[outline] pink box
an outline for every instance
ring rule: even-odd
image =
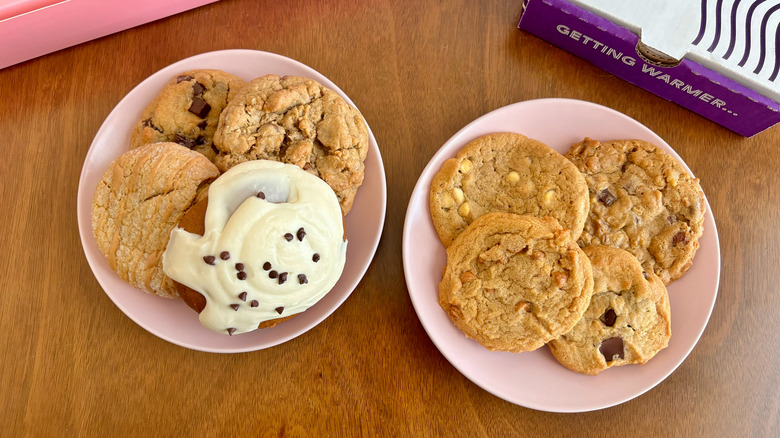
[[[210,3],[217,0],[0,0],[0,68],[4,68],[39,56],[149,22]]]

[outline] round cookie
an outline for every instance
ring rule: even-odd
[[[595,245],[584,248],[592,264],[594,283],[594,289],[590,304],[582,318],[571,331],[552,341],[548,345],[555,358],[566,367],[579,373],[595,375],[610,367],[631,364],[644,364],[667,346],[671,335],[670,317],[670,306],[666,288],[660,279],[651,272],[645,272],[635,257],[626,251],[609,246]]]
[[[590,195],[590,212],[579,242],[581,246],[600,244],[615,246],[631,252],[646,270],[654,272],[667,285],[683,275],[691,265],[699,245],[698,240],[702,234],[705,209],[704,195],[697,179],[693,178],[674,158],[653,144],[638,140],[617,140],[601,142],[587,138],[581,142],[573,145],[566,155],[585,176]]]
[[[574,239],[579,237],[588,213],[588,191],[583,176],[568,160],[545,144],[516,133],[493,133],[475,139],[462,148],[454,158],[446,160],[433,179],[430,190],[429,203],[433,223],[442,243],[447,246],[475,219],[487,213],[496,211],[541,217],[548,216],[554,217],[565,228],[569,229]]]
[[[167,245],[171,231],[194,202],[206,193],[208,183],[219,175],[218,169],[203,155],[173,143],[153,143],[126,152],[110,164],[96,188],[92,206],[92,230],[98,247],[106,257],[109,265],[123,280],[136,287],[150,293],[170,298],[178,296],[172,280],[165,275],[162,268],[162,255]]]
[[[219,151],[214,163],[223,171],[245,161],[263,159],[278,161],[296,165],[324,180],[336,194],[345,215],[350,211],[357,191],[364,179],[364,163],[369,146],[368,128],[361,114],[347,103],[335,92],[310,79],[301,77],[268,75],[253,80],[230,102],[221,115],[219,125],[214,137],[214,142]]]
[[[201,153],[213,161],[218,151],[213,145],[213,136],[218,124],[220,113],[228,103],[246,83],[243,79],[229,73],[218,70],[192,70],[180,74],[170,80],[155,99],[146,107],[132,133],[130,143],[130,149],[150,143],[159,142],[174,142]]]
[[[569,231],[564,229],[552,217],[538,218],[494,211],[477,218],[447,247],[447,262],[439,287],[439,302],[457,328],[489,350],[516,352],[531,351],[570,330],[578,321],[589,304],[594,284],[589,260],[571,237]]]

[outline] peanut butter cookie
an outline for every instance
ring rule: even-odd
[[[671,335],[669,301],[666,288],[660,279],[651,272],[645,272],[636,258],[628,252],[614,247],[596,245],[583,248],[593,265],[594,289],[590,304],[583,317],[571,331],[552,341],[548,345],[555,358],[566,367],[579,373],[595,375],[610,367],[631,364],[644,364],[667,346]]]
[[[219,125],[214,137],[214,142],[219,151],[214,163],[223,171],[245,161],[260,159],[279,161],[296,165],[324,180],[336,193],[344,214],[350,211],[357,191],[364,179],[364,163],[369,146],[368,128],[361,114],[354,108],[350,106],[335,92],[310,79],[301,77],[268,75],[253,80],[230,102],[221,115]]]
[[[131,135],[130,149],[150,143],[161,142],[171,142],[179,144],[203,154],[212,161],[218,152],[213,145],[213,136],[219,121],[219,115],[227,104],[246,83],[243,79],[220,70],[192,70],[180,74],[170,80],[160,93],[144,110],[139,121]]]
[[[439,302],[455,325],[469,337],[491,350],[516,352],[531,351],[569,331],[578,322],[589,303],[593,288],[593,280],[589,260],[571,237],[569,231],[564,229],[552,217],[540,218],[493,211],[477,218],[447,247],[447,263],[439,287]]]
[[[653,144],[638,140],[617,140],[601,142],[587,138],[581,142],[573,145],[566,155],[584,175],[589,189],[590,211],[579,244],[583,246],[598,244],[610,245],[630,251],[647,271],[653,271],[667,285],[683,275],[690,267],[699,245],[698,240],[702,234],[705,209],[704,195],[697,179],[692,177],[674,158]]]
[[[98,247],[106,257],[109,265],[121,278],[133,286],[150,293],[170,298],[178,296],[174,282],[162,272],[162,255],[167,245],[171,231],[194,202],[207,194],[208,183],[219,175],[219,171],[205,156],[174,143],[152,143],[126,152],[111,164],[96,187],[92,208],[92,230]]]
[[[552,216],[565,228],[569,229],[575,239],[579,237],[588,213],[588,191],[584,178],[574,165],[557,152],[545,144],[516,133],[494,133],[475,139],[462,148],[454,158],[446,160],[433,179],[430,191],[429,205],[434,226],[443,244],[447,246],[475,219],[489,212],[504,212],[541,217]]]

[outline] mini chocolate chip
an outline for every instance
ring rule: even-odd
[[[282,314],[283,310],[284,312],[284,307],[277,307],[275,310],[279,313],[277,314]]]
[[[215,265],[215,257],[211,255],[206,255],[208,256],[204,256],[203,259],[205,263],[211,265]]]
[[[259,306],[259,302],[257,300],[253,300],[250,302],[250,306],[253,308],[255,308]]]
[[[193,79],[193,77],[188,75],[181,75],[177,77],[177,83],[180,83],[184,81],[188,81]]]
[[[265,262],[263,265],[263,269],[267,271],[271,269],[272,266],[270,262]]]
[[[240,280],[246,280],[247,278],[247,273],[243,271],[241,271],[237,273],[237,278]]]
[[[244,291],[245,292],[242,292],[238,295],[239,299],[240,299],[245,302],[247,298],[248,293]]]
[[[271,270],[268,275],[269,277],[273,279],[278,277],[278,272],[274,270]]]
[[[288,275],[287,271],[279,274],[278,283],[280,285],[286,282]]]
[[[208,126],[208,124],[207,120],[204,120],[197,124],[197,126],[198,128],[203,130],[204,129]]]
[[[601,320],[605,325],[609,327],[613,327],[617,316],[615,312],[612,308],[610,308],[602,315]]]
[[[312,257],[313,262],[317,263],[320,259],[320,255],[317,253],[315,253]]]
[[[230,306],[234,311],[238,311],[240,307],[240,305],[238,304],[231,304]]]
[[[598,200],[608,207],[614,203],[616,199],[616,198],[608,189],[604,189],[598,194],[597,198]]]
[[[194,114],[203,120],[207,116],[211,109],[211,106],[203,99],[198,97],[194,97],[191,105],[188,109],[188,111]]]
[[[195,82],[197,83],[193,84],[193,94],[196,95],[200,95],[205,90],[205,86],[199,83],[200,82]]]
[[[302,241],[306,233],[303,227],[302,227],[297,231],[296,235],[299,241]]]
[[[291,233],[286,233],[284,236],[285,240],[286,240],[289,242],[290,240],[291,242],[294,237]]]
[[[603,340],[599,348],[599,350],[604,357],[607,362],[613,361],[617,359],[624,359],[624,347],[622,338],[618,337],[606,338],[608,339]]]
[[[308,282],[308,280],[305,274],[298,274],[299,284],[307,284]]]
[[[679,231],[673,236],[672,243],[676,245],[677,244],[682,242],[683,243],[687,243],[686,233],[683,231]]]
[[[243,263],[236,263],[235,265],[235,269],[238,271],[244,271],[244,267],[245,268]]]
[[[173,142],[177,143],[190,149],[193,149],[196,145],[196,141],[193,139],[182,136],[178,134],[176,134],[173,139]]]
[[[230,253],[227,251],[222,251],[220,254],[220,258],[223,260],[227,260],[230,259]]]
[[[261,192],[258,192],[256,196],[261,199],[265,199],[266,196],[265,196],[264,192],[260,191]]]
[[[227,330],[228,334],[232,336],[233,334],[236,330],[236,328],[228,328]]]

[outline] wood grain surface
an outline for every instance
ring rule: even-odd
[[[0,129],[5,159],[0,160],[0,416],[4,436],[468,436],[715,436],[780,437],[780,329],[780,254],[780,126],[747,139],[611,75],[516,28],[522,1],[413,1],[367,0],[277,1],[225,0],[0,70]],[[704,335],[685,362],[664,381],[641,397],[610,409],[578,414],[543,413],[508,403],[471,383],[440,354],[418,321],[405,286],[400,244],[405,210],[416,179],[430,158],[449,137],[475,118],[507,104],[542,97],[566,97],[599,103],[633,117],[668,141],[700,179],[717,222],[723,256],[719,297]],[[102,291],[84,257],[77,228],[76,205],[79,176],[90,143],[107,115],[122,97],[149,75],[174,62],[199,53],[230,48],[260,49],[296,59],[323,73],[351,97],[373,129],[384,160],[388,186],[387,217],[381,243],[365,278],[339,310],[305,335],[264,351],[236,354],[209,354],[183,348],[153,336],[125,316]]]

